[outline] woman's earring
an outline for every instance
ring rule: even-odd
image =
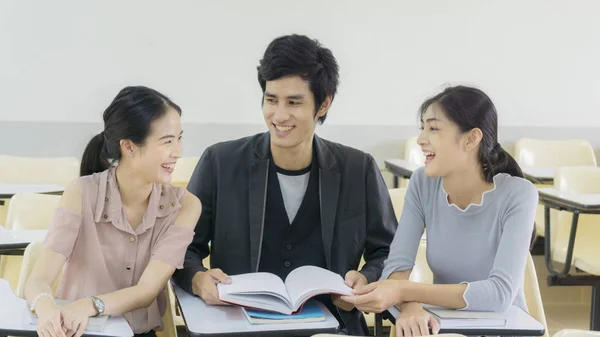
[[[129,152],[128,155],[132,157],[134,155],[133,152]]]

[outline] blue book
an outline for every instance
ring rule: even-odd
[[[273,312],[243,308],[244,313],[246,317],[251,324],[275,324],[294,323],[317,322],[325,321],[326,317],[321,307],[316,300],[308,300],[303,306],[301,310],[297,313],[289,315]]]

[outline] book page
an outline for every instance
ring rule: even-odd
[[[325,269],[313,266],[304,266],[296,269],[289,274],[285,282],[294,311],[296,311],[308,298],[321,294],[330,293],[348,295],[352,295],[351,288],[344,284],[344,280],[340,275]]]
[[[220,283],[217,286],[219,292],[219,296],[222,300],[226,298],[233,299],[235,295],[269,295],[277,297],[286,303],[291,303],[285,286],[282,280],[276,275],[269,273],[249,273],[247,274],[243,274],[231,276],[232,284],[229,285]]]

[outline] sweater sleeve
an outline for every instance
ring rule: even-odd
[[[462,310],[504,312],[510,308],[524,282],[524,271],[529,249],[538,199],[538,194],[534,185],[521,179],[520,184],[514,187],[511,193],[506,197],[502,221],[502,231],[498,249],[491,270],[487,279],[473,282],[466,282],[467,288],[462,296],[467,304]]]

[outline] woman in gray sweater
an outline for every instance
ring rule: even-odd
[[[425,167],[415,171],[410,180],[400,221],[380,280],[355,291],[356,295],[343,298],[365,312],[381,312],[395,305],[401,311],[396,324],[400,336],[429,335],[428,326],[437,334],[440,325],[422,308],[420,303],[465,310],[505,312],[512,304],[527,311],[523,290],[524,270],[533,229],[538,195],[535,186],[525,179],[516,161],[497,142],[497,114],[491,99],[479,89],[461,86],[448,88],[423,103],[420,110],[422,129],[418,142],[426,156]],[[434,276],[434,284],[423,284],[407,281],[415,261],[420,239],[426,227],[427,245],[426,258]]]

